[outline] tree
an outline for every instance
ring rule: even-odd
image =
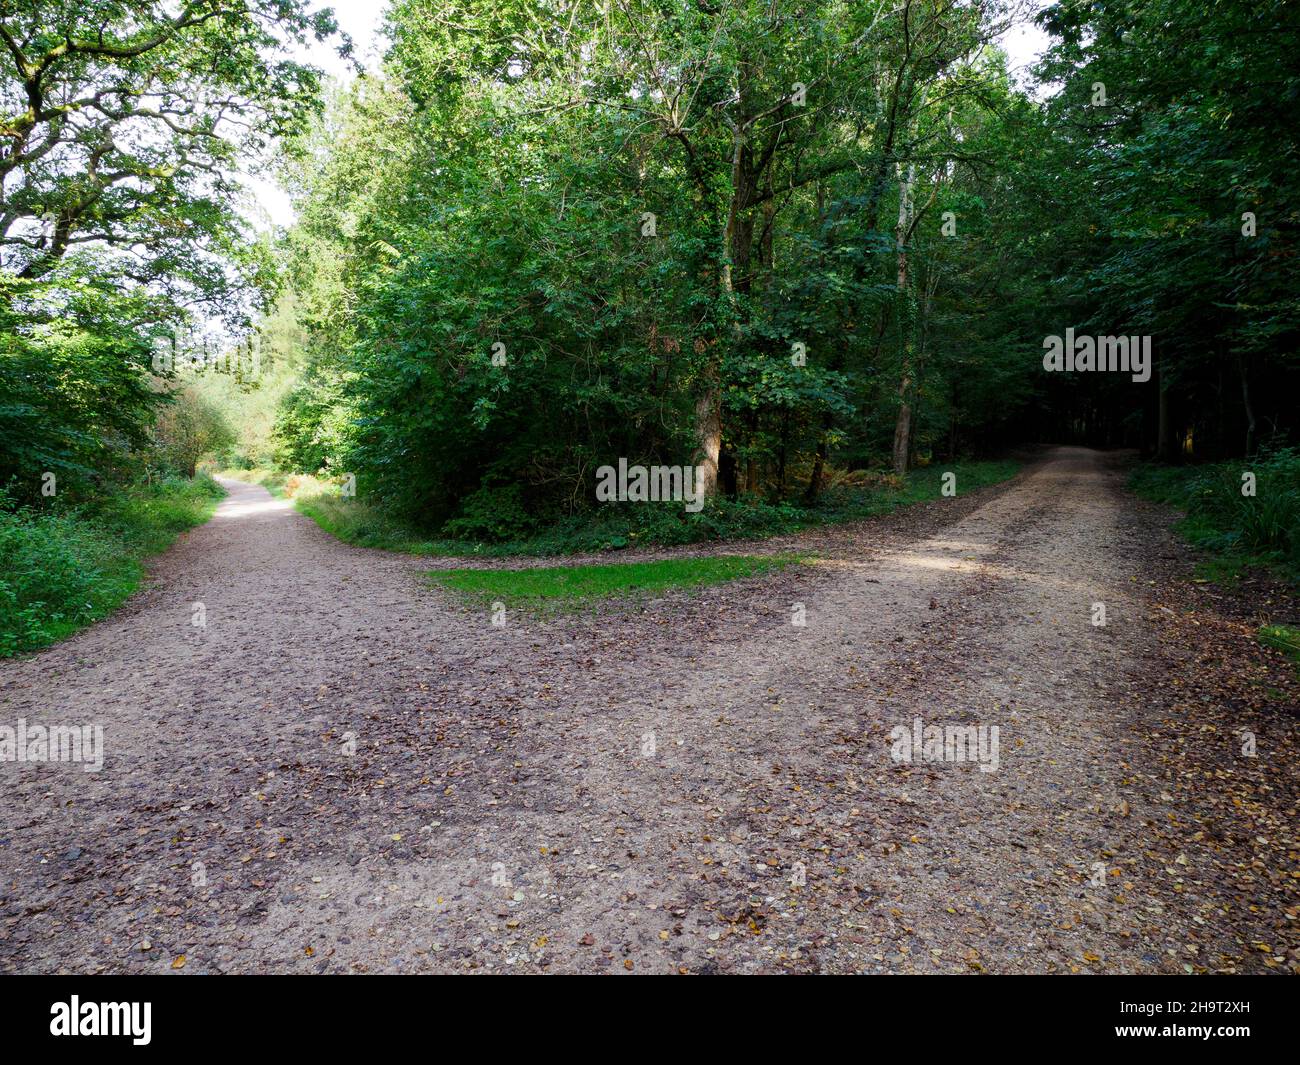
[[[291,57],[294,45],[335,32],[329,10],[311,14],[301,0],[187,0],[179,5],[155,0],[0,0],[0,444],[0,482],[18,478],[15,498],[31,498],[40,472],[57,471],[84,480],[117,470],[126,451],[144,445],[162,394],[150,384],[152,343],[197,309],[239,318],[246,308],[242,295],[270,281],[266,249],[248,238],[236,209],[233,171],[305,127],[317,102],[319,72]]]
[[[310,36],[320,40],[336,30],[329,9],[310,15],[298,0],[191,0],[179,6],[154,0],[5,0],[0,9],[0,256],[7,271],[25,280],[46,277],[71,249],[108,245],[122,253],[126,275],[135,282],[197,289],[200,299],[225,286],[221,260],[237,250],[239,226],[232,208],[231,168],[302,127],[318,92],[318,72],[288,56],[289,46]]]
[[[1276,0],[1252,4],[1198,4],[1177,0],[1088,4],[1067,0],[1048,9],[1041,18],[1058,39],[1042,64],[1041,78],[1062,85],[1048,106],[1059,168],[1077,176],[1071,205],[1059,198],[1057,230],[1074,246],[1062,282],[1074,291],[1075,325],[1091,324],[1099,331],[1151,334],[1158,369],[1145,404],[1133,398],[1133,388],[1108,400],[1146,417],[1146,443],[1163,457],[1183,453],[1212,456],[1251,453],[1260,442],[1264,424],[1276,440],[1295,424],[1296,344],[1300,322],[1300,260],[1295,243],[1300,204],[1290,106],[1300,97],[1300,77],[1293,62],[1300,21],[1295,5]]]
[[[235,433],[218,408],[191,384],[176,390],[170,403],[161,409],[153,434],[153,447],[162,468],[189,477],[195,476],[197,462],[206,455],[229,446],[236,438]]]

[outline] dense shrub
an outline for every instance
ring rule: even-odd
[[[1250,460],[1186,467],[1143,466],[1135,473],[1133,484],[1144,495],[1187,511],[1179,529],[1196,545],[1220,554],[1251,557],[1257,561],[1274,565],[1293,579],[1300,579],[1300,451],[1294,448],[1276,448]],[[1243,477],[1247,472],[1255,475],[1255,495],[1243,494]]]
[[[132,593],[144,571],[139,560],[166,548],[179,532],[205,521],[223,492],[209,477],[192,479],[170,478],[129,487],[96,502],[40,508],[14,505],[11,495],[0,490],[0,658],[39,648],[108,613]]]

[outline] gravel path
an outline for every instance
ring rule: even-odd
[[[0,666],[0,724],[103,725],[104,768],[0,762],[0,970],[45,972],[484,971],[640,972],[1235,971],[1296,965],[1294,877],[1255,869],[1294,849],[1295,759],[1241,757],[1226,725],[1207,740],[1205,719],[1171,716],[1171,694],[1190,652],[1162,634],[1158,559],[1174,557],[1162,514],[1129,499],[1104,455],[1060,448],[1009,485],[905,510],[887,519],[767,542],[762,550],[812,550],[824,561],[763,578],[543,620],[507,609],[504,628],[420,581],[434,562],[344,546],[260,488],[233,482],[215,517],[156,562],[149,585],[115,616],[48,651]],[[892,759],[895,726],[910,736],[916,724],[998,729],[996,771],[985,730],[985,763]],[[1219,782],[1264,784],[1248,824],[1171,840],[1169,827],[1210,819]],[[1166,764],[1168,742],[1196,743],[1198,788],[1184,794]],[[1271,751],[1294,749],[1295,717],[1271,720]]]

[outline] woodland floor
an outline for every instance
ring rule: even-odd
[[[1113,455],[1057,448],[1008,485],[900,511],[886,518],[726,550],[811,552],[820,563],[699,591],[542,618],[508,609],[504,628],[420,579],[438,561],[346,547],[260,488],[236,483],[214,518],[156,561],[149,585],[114,616],[47,651],[0,666],[0,723],[103,724],[108,754],[102,771],[0,761],[0,971],[1025,972],[1300,971],[1296,826],[1300,781],[1300,688],[1291,665],[1254,642],[1255,611],[1294,612],[1268,584],[1231,591],[1191,582],[1188,552],[1168,530],[1171,514],[1128,495]],[[890,730],[925,723],[999,726],[999,768],[890,760]],[[1256,757],[1242,755],[1241,727],[1255,734]],[[1092,603],[1106,604],[1107,625],[1092,625]],[[196,602],[206,606],[206,629],[190,625]],[[806,627],[791,624],[793,604],[806,604]]]

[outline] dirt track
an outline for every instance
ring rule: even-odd
[[[1282,909],[1296,906],[1294,882],[1253,868],[1293,848],[1295,763],[1242,758],[1225,726],[1168,714],[1171,672],[1182,660],[1161,634],[1152,560],[1173,554],[1161,514],[1130,499],[1102,455],[1062,448],[1007,487],[912,509],[888,519],[767,544],[819,553],[820,565],[630,607],[540,620],[509,610],[503,629],[422,584],[429,561],[346,547],[260,489],[236,483],[214,519],[157,561],[149,587],[117,615],[46,652],[0,667],[0,723],[103,724],[105,767],[0,764],[0,971],[168,972],[183,954],[182,972],[375,971],[1236,971],[1299,961]],[[997,771],[967,763],[891,760],[891,729],[923,724],[998,727]],[[1171,842],[1169,828],[1211,817],[1218,779],[1267,782],[1251,824]],[[1171,791],[1164,753],[1169,742],[1200,744],[1198,792]],[[1295,745],[1295,718],[1260,741],[1274,753]],[[1280,809],[1285,832],[1259,836]],[[1106,625],[1093,625],[1093,603],[1105,603]]]

